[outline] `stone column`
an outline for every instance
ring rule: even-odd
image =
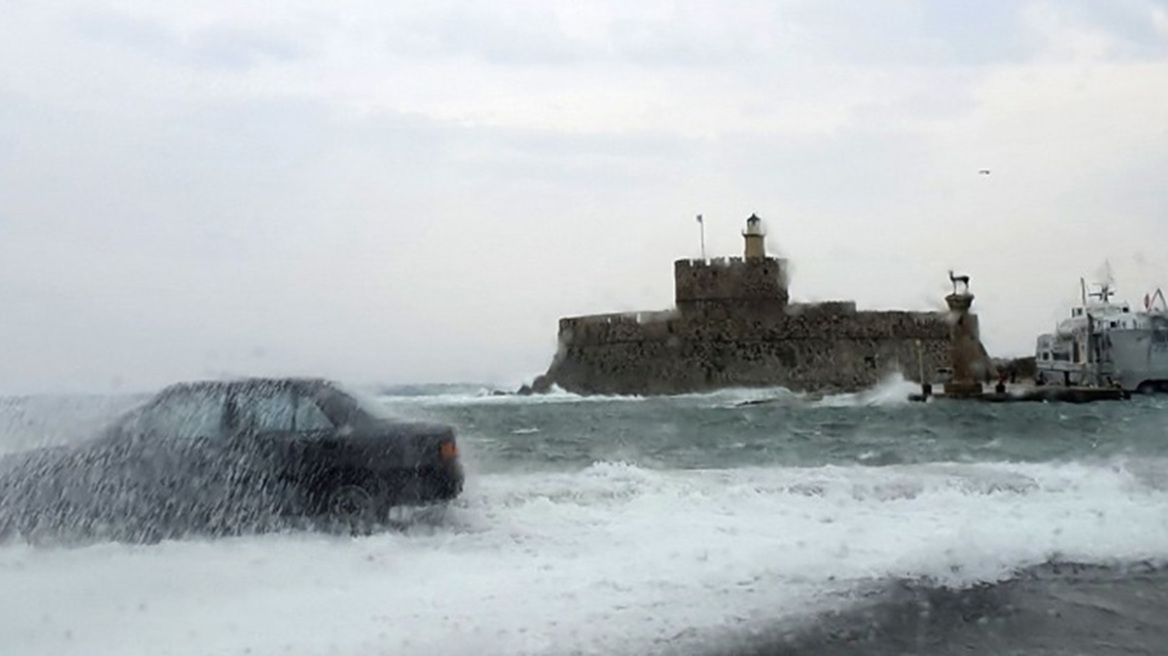
[[[969,312],[975,296],[967,291],[953,293],[945,298],[950,310],[950,355],[953,374],[952,379],[943,386],[945,394],[951,396],[977,396],[983,392],[982,381],[986,374],[983,349],[980,343],[977,316]]]

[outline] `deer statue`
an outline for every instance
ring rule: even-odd
[[[959,283],[963,287],[963,291],[968,291],[970,277],[967,275],[956,276],[951,269],[949,272],[949,277],[954,287],[954,294],[959,293],[958,287]]]

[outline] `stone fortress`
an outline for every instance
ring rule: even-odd
[[[782,387],[799,391],[852,391],[872,386],[896,370],[911,380],[931,379],[938,370],[950,366],[950,314],[943,312],[857,311],[854,301],[803,304],[789,302],[786,261],[766,255],[762,221],[753,214],[746,223],[744,257],[675,261],[675,309],[667,311],[608,314],[562,318],[559,323],[559,348],[547,373],[536,379],[531,389],[542,392],[554,385],[575,393],[648,395],[690,393],[730,387]]]

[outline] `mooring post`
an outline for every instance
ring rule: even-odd
[[[922,396],[926,401],[931,395],[932,389],[932,385],[925,377],[925,372],[922,347],[922,342],[919,338],[915,340],[916,353],[918,362],[918,373]]]

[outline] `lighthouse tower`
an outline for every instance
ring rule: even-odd
[[[745,243],[744,257],[720,258],[709,260],[676,260],[674,268],[676,306],[682,315],[717,320],[734,317],[766,318],[781,316],[789,300],[786,275],[786,261],[766,255],[764,231],[760,217],[753,214],[747,219],[746,228],[742,233]]]
[[[753,213],[747,220],[747,224],[746,229],[743,234],[745,244],[744,257],[747,260],[757,260],[766,258],[765,246],[764,242],[765,238],[765,233],[761,223],[761,219]]]

